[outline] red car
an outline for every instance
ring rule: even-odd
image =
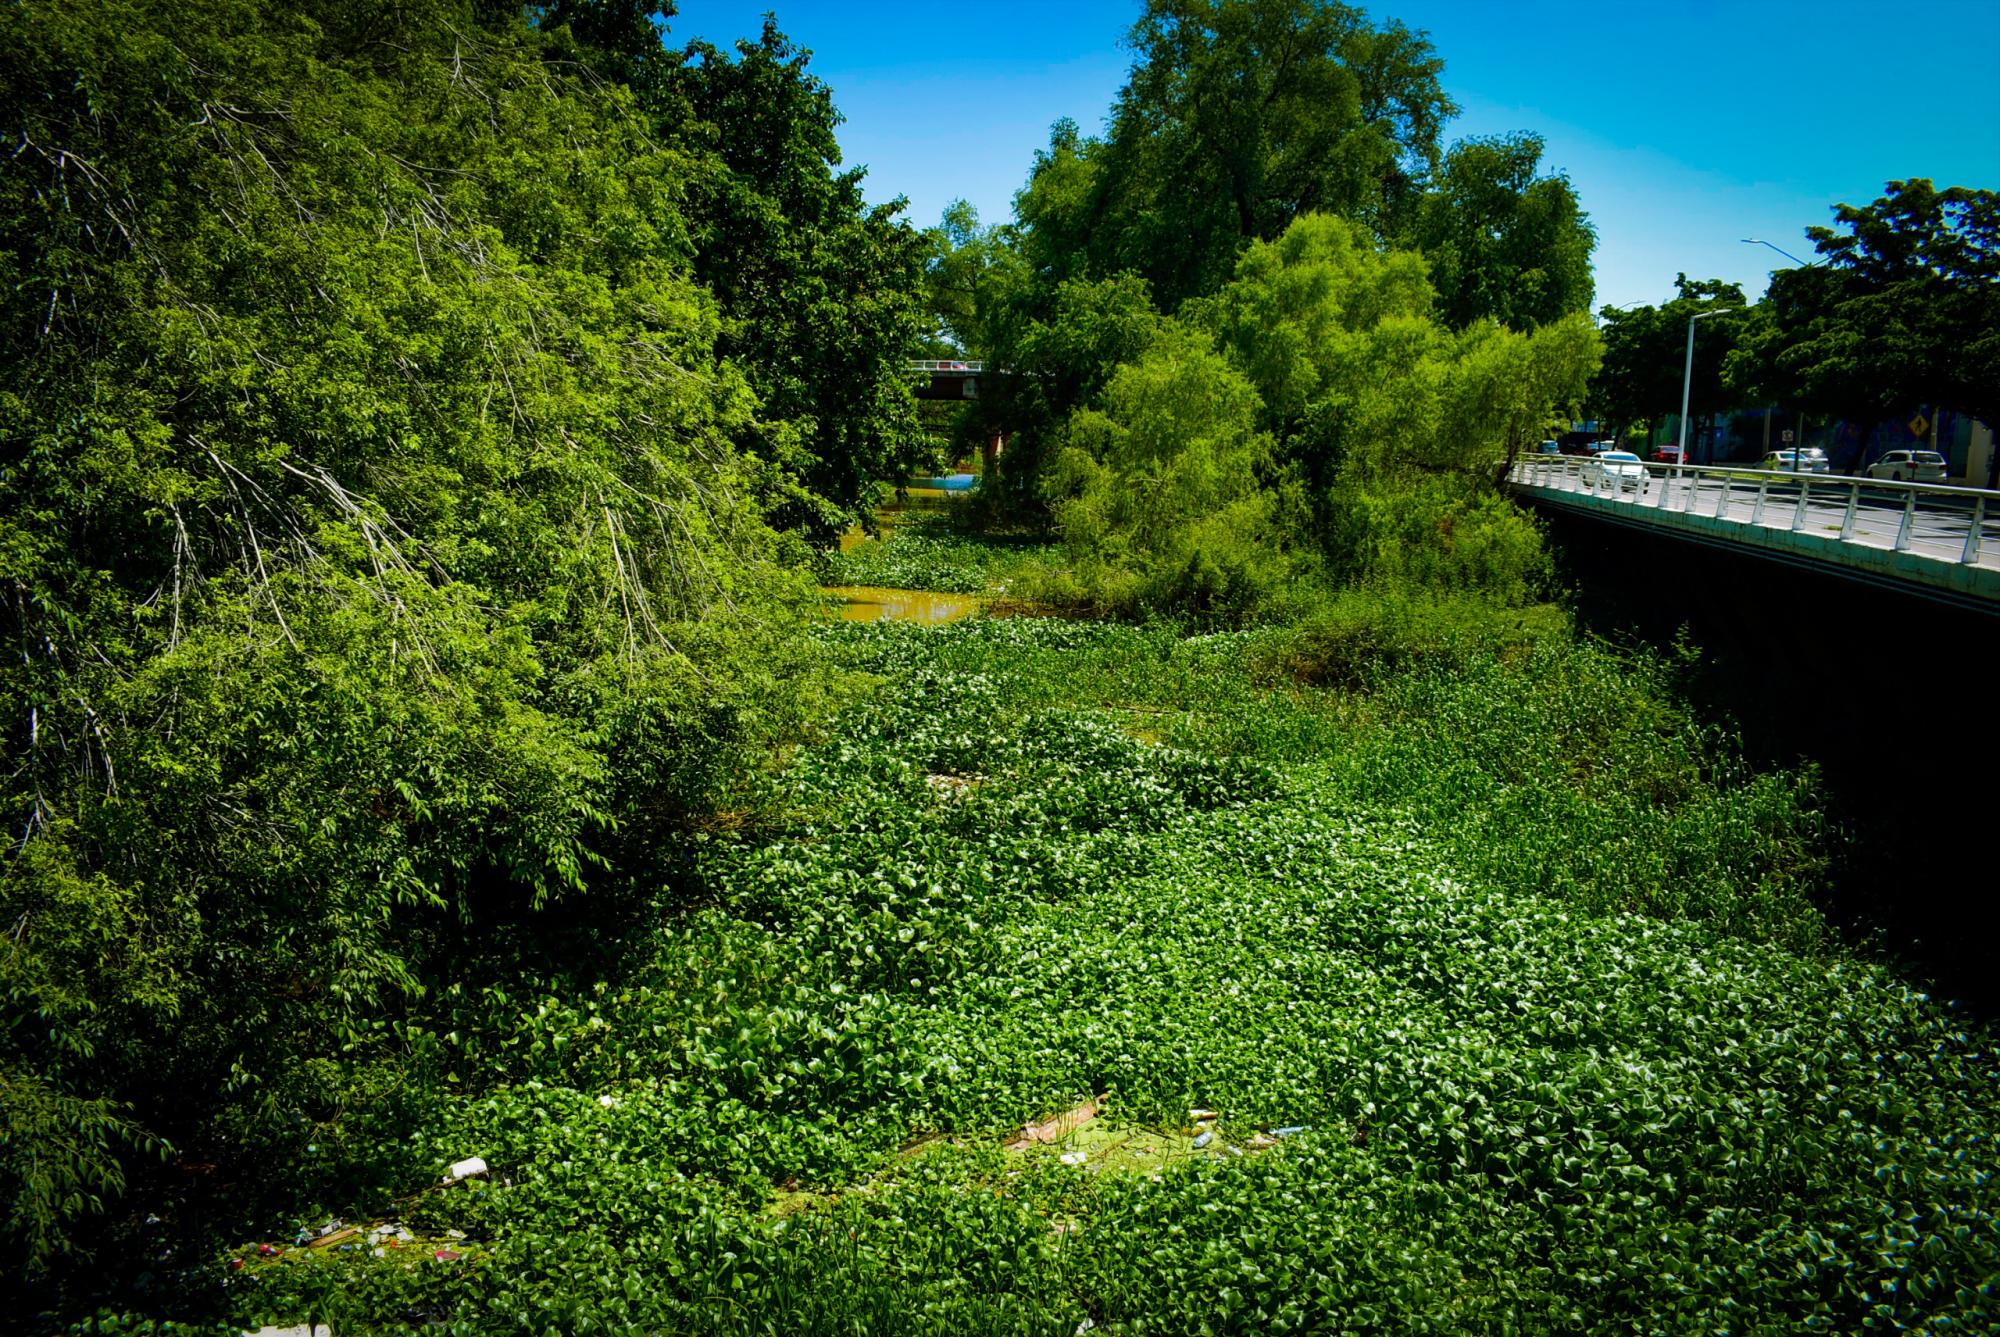
[[[1681,462],[1681,447],[1677,444],[1666,444],[1655,449],[1648,458],[1655,462],[1677,464]]]

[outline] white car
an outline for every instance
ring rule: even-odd
[[[1760,470],[1785,472],[1826,473],[1830,470],[1823,452],[1809,449],[1803,452],[1786,449],[1767,453],[1762,458],[1757,466]]]
[[[1947,462],[1939,452],[1925,450],[1899,449],[1891,451],[1865,469],[1869,477],[1899,481],[1940,482],[1946,477]]]
[[[1585,487],[1594,491],[1609,490],[1615,486],[1620,493],[1628,489],[1643,493],[1648,475],[1644,465],[1637,455],[1628,451],[1608,451],[1582,460],[1581,478]]]

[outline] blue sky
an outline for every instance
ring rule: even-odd
[[[1888,179],[1923,176],[1946,183],[2000,190],[2000,0],[1821,0],[1663,0],[1645,5],[1614,0],[1402,0],[1363,8],[1428,31],[1445,63],[1443,86],[1463,108],[1445,138],[1534,130],[1546,139],[1545,167],[1568,173],[1596,227],[1598,304],[1664,301],[1676,273],[1740,282],[1754,298],[1782,257],[1739,239],[1758,236],[1810,259],[1804,228],[1830,222],[1833,204],[1871,202]],[[1051,123],[1064,115],[1098,131],[1131,62],[1123,42],[1140,0],[1032,0],[959,6],[883,0],[682,0],[668,40],[703,36],[721,45],[758,31],[763,11],[775,10],[782,31],[814,52],[811,68],[834,89],[846,161],[866,166],[869,199],[908,198],[911,221],[929,227],[953,197],[971,200],[986,221],[1004,220]]]

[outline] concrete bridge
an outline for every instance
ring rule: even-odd
[[[1649,464],[1644,476],[1621,475],[1589,458],[1537,454],[1514,462],[1506,478],[1513,495],[1536,505],[1689,542],[1812,569],[1920,597],[2000,615],[2000,492],[1843,476]]]
[[[984,361],[924,359],[911,362],[911,371],[922,376],[914,392],[918,399],[955,401],[978,398],[980,376],[985,373]]]

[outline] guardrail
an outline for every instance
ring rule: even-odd
[[[1968,567],[2000,568],[2000,492],[1938,484],[1906,483],[1855,476],[1647,463],[1643,478],[1620,472],[1594,457],[1537,454],[1518,458],[1506,475],[1514,485],[1598,498],[1615,505],[1691,515],[1763,528],[1807,532],[1865,548],[1911,554]]]
[[[984,370],[984,361],[946,360],[912,360],[909,367],[913,371],[935,372],[942,371],[959,371],[976,373]]]

